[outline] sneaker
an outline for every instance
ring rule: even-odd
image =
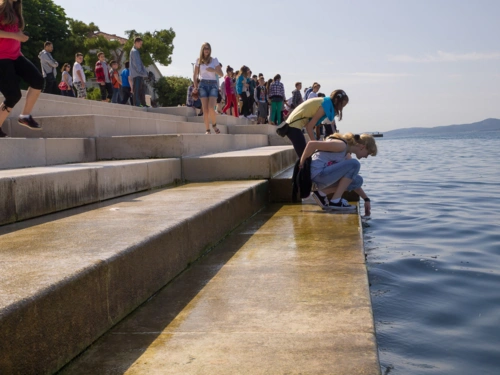
[[[351,205],[344,199],[340,199],[340,201],[336,203],[334,203],[331,201],[330,200],[328,207],[326,208],[330,210],[343,211],[355,211],[357,206]]]
[[[8,137],[8,136],[7,134],[3,132],[2,128],[0,126],[0,138]]]
[[[18,120],[18,124],[19,124],[28,128],[32,130],[42,130],[42,127],[33,119],[31,115],[29,115],[29,116],[25,118],[19,117]]]
[[[328,208],[328,197],[326,196],[321,196],[318,191],[313,191],[311,194],[311,196],[318,205],[324,210]]]

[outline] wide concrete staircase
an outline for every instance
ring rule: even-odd
[[[204,124],[186,108],[145,109],[42,94],[33,112],[43,127],[42,131],[32,131],[18,125],[16,119],[24,103],[24,97],[3,126],[11,138],[0,139],[0,271],[0,373],[38,374],[55,372],[183,270],[235,227],[267,204],[269,192],[267,180],[292,164],[296,157],[291,146],[269,146],[268,130],[241,132],[247,125],[245,120],[224,116],[218,118],[221,135],[204,135]],[[234,134],[227,130],[233,126],[240,127]]]
[[[273,127],[249,124],[245,120],[224,116],[217,117],[221,135],[204,135],[204,126],[188,107],[145,109],[42,94],[32,114],[44,125],[41,132],[31,131],[18,125],[16,119],[24,102],[20,102],[3,127],[12,138],[0,139],[0,374],[51,374],[57,372],[124,318],[184,271],[240,225],[269,204],[271,196],[278,196],[279,192],[272,192],[270,181],[291,167],[297,158],[293,148],[275,137]],[[287,182],[281,181],[274,189],[287,190]],[[96,374],[113,372],[96,369]]]

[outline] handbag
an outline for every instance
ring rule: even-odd
[[[58,88],[62,91],[68,91],[69,89],[69,87],[67,83],[63,81],[61,81],[58,86]]]
[[[290,127],[288,123],[285,121],[284,121],[277,127],[276,132],[279,136],[284,137],[286,136],[288,132]],[[303,120],[305,117],[304,118],[300,118],[296,120],[291,123],[292,124],[297,121]]]

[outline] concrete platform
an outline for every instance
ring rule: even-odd
[[[61,372],[62,375],[134,374],[216,374],[220,375],[249,374],[300,374],[379,375],[380,371],[359,218],[356,214],[325,214],[318,208],[295,205],[274,205],[261,212],[237,230],[222,243],[144,305],[116,326]]]
[[[190,156],[194,156],[231,151],[248,149],[268,146],[268,136],[257,134],[243,134],[235,135],[221,134],[217,135],[185,134],[183,135],[161,135],[139,136],[107,137],[96,138],[97,159],[101,160],[118,159],[155,158],[166,158],[173,157],[178,158]]]
[[[44,129],[40,131],[34,131],[17,124],[17,120],[11,119],[2,126],[10,137],[35,138],[78,138],[116,136],[139,135],[174,134],[204,134],[206,130],[204,124],[181,121],[164,120],[132,117],[97,115],[89,114],[91,115],[81,115],[37,117],[37,120]],[[222,134],[227,134],[227,127],[221,124],[219,128]]]
[[[187,157],[182,159],[183,177],[186,181],[230,180],[241,179],[269,179],[294,164],[297,158],[295,151],[292,146],[271,146],[245,150],[221,153],[195,157]]]
[[[124,195],[169,185],[181,181],[181,164],[179,159],[160,159],[153,160],[117,161],[74,164],[46,167],[4,170],[0,172],[0,225],[23,220]]]
[[[96,161],[96,152],[95,139],[91,138],[79,138],[67,139],[63,138],[55,139],[33,138],[29,139],[21,138],[0,138],[0,169],[7,169],[33,167],[61,164],[87,162]]]
[[[189,185],[122,198],[88,211],[79,209],[1,228],[0,245],[0,374],[48,374],[56,371],[170,281],[230,231],[261,208],[267,200],[267,181],[245,181]]]

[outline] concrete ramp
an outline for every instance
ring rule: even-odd
[[[264,210],[239,228],[222,243],[153,298],[106,334],[82,355],[61,372],[65,375],[114,374],[184,374],[215,374],[219,375],[250,374],[337,374],[341,375],[380,374],[359,217],[355,214],[328,214],[313,206],[289,205],[274,205]]]

